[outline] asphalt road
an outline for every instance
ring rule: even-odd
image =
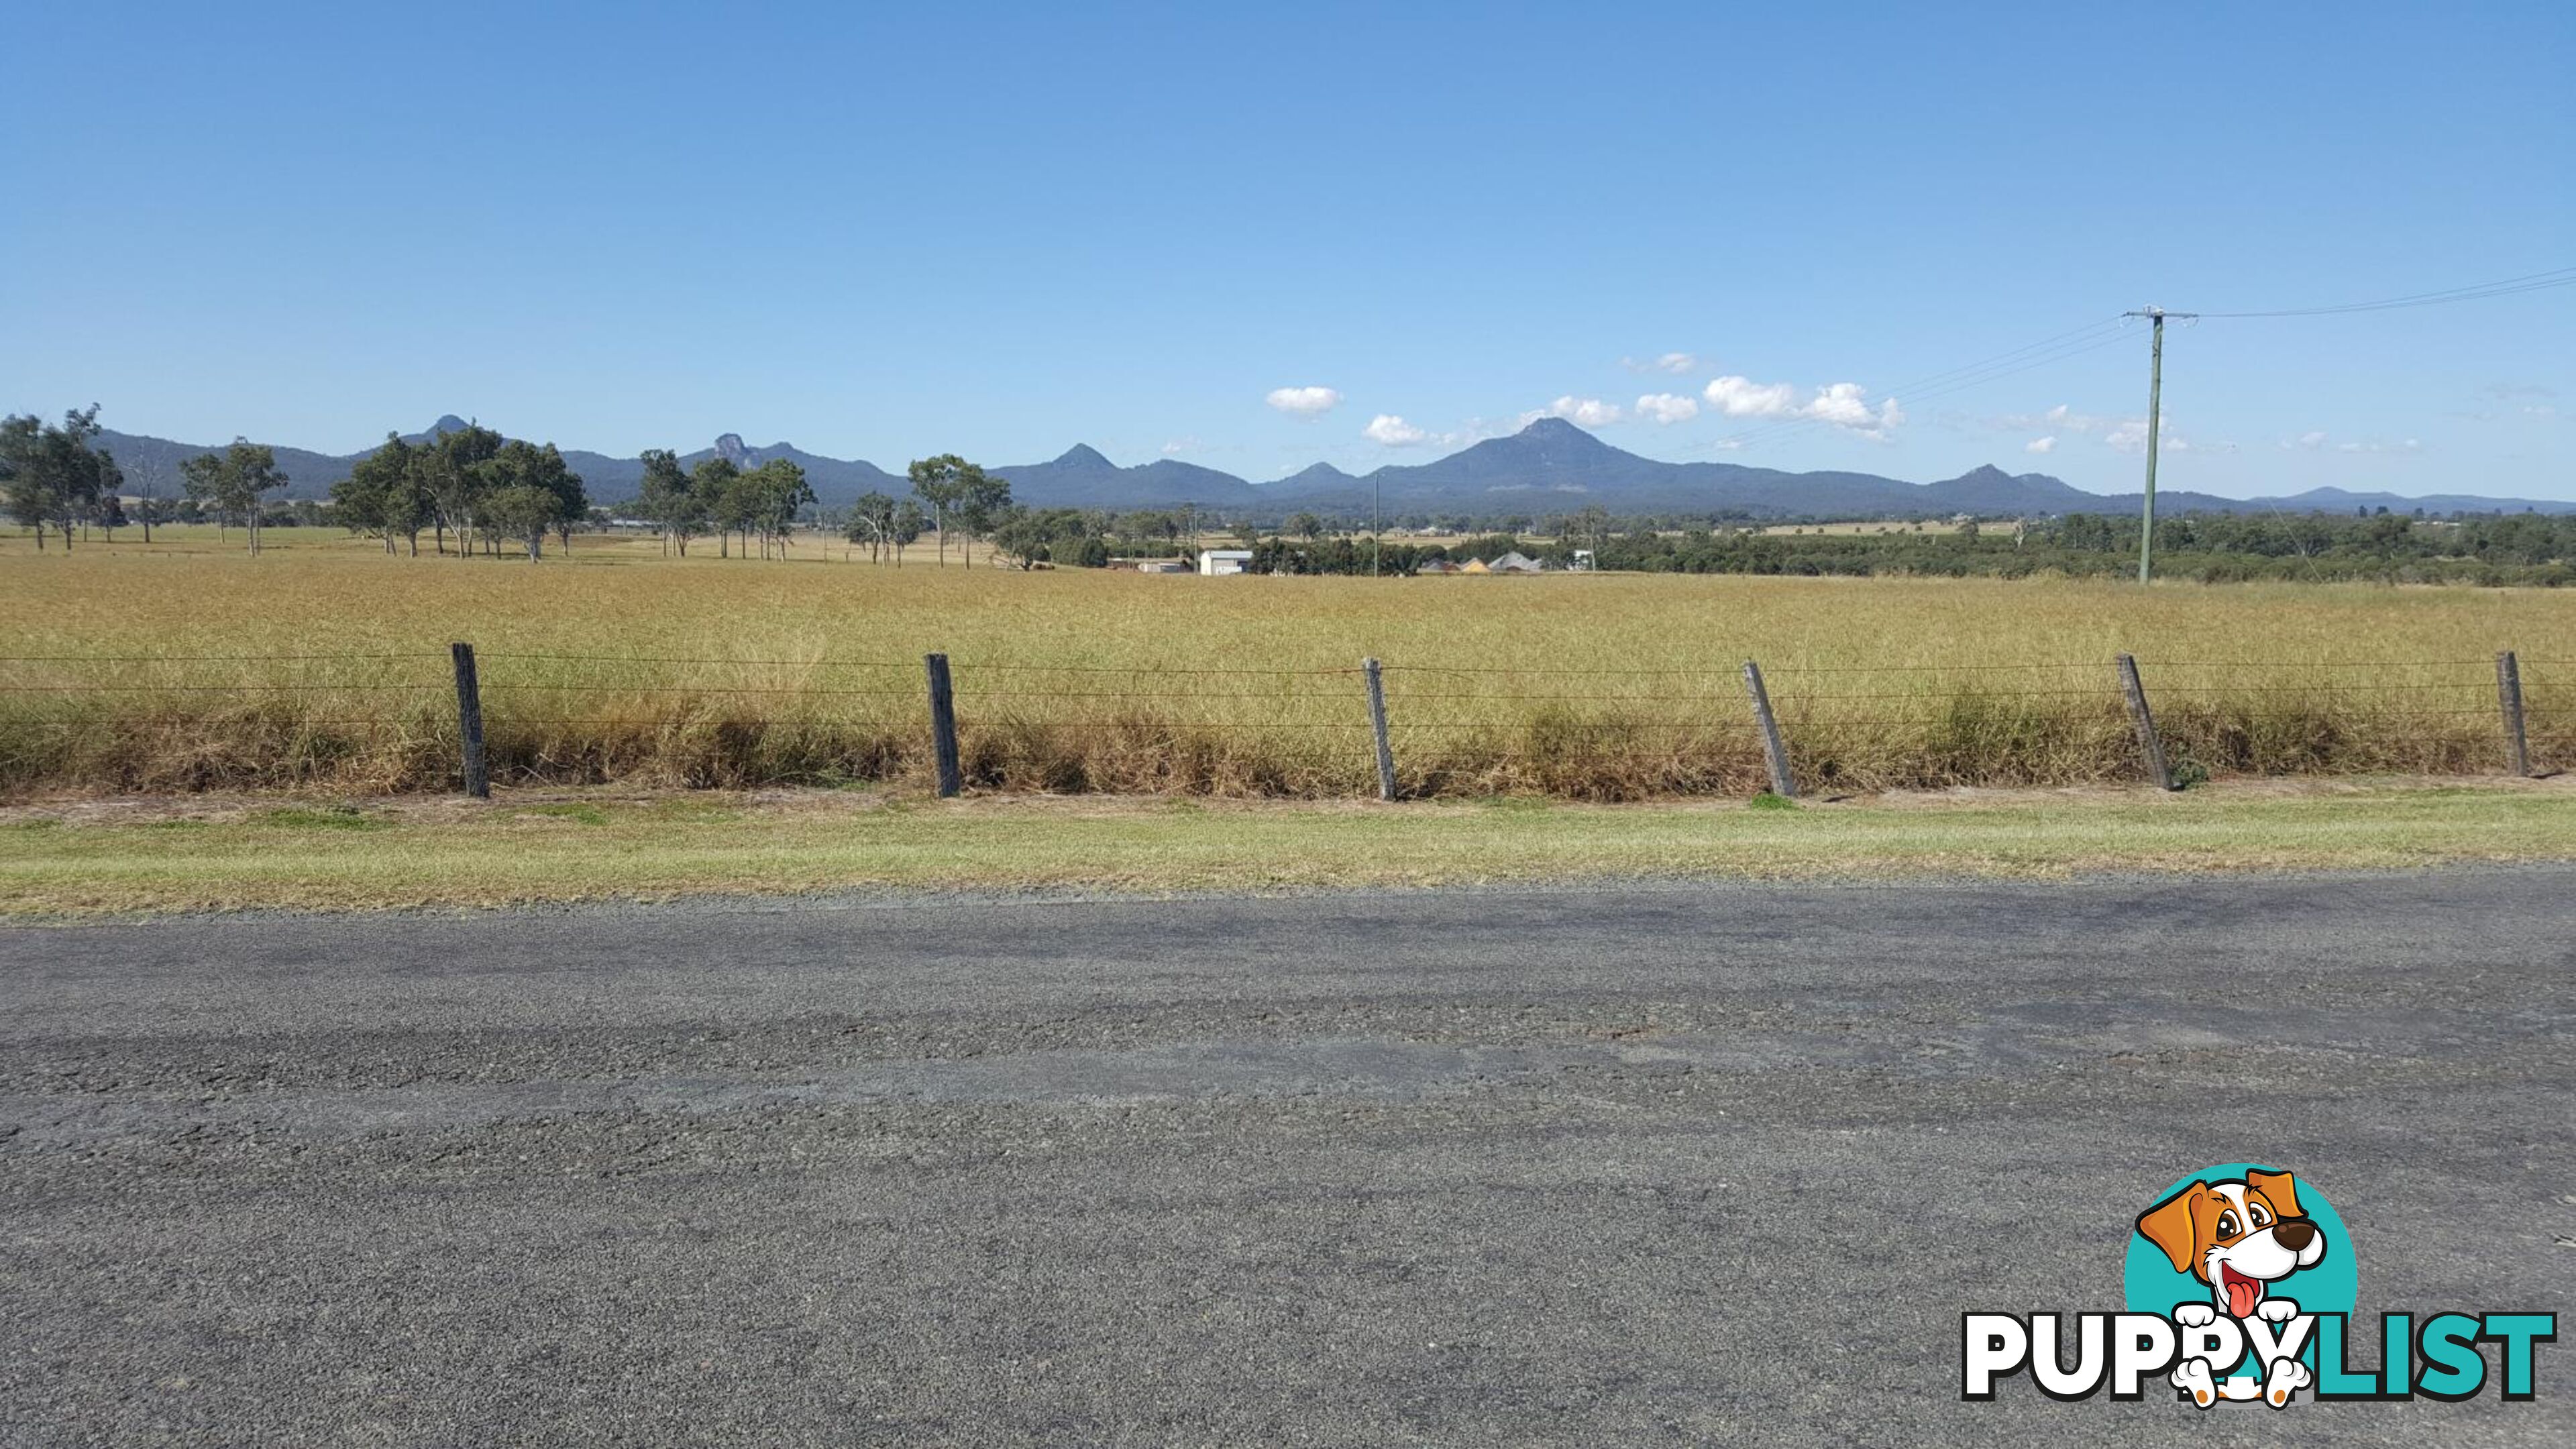
[[[1990,1405],[1956,1398],[1963,1309],[2116,1309],[2130,1220],[2175,1176],[2213,1161],[2271,1160],[2324,1189],[2353,1232],[2364,1309],[2576,1309],[2576,872],[2556,868],[2370,878],[1436,893],[1136,902],[872,902],[435,916],[245,919],[0,930],[0,1439],[9,1444],[1650,1444],[1707,1442],[2564,1444],[2576,1438],[2576,1340],[2542,1348],[2537,1401],[2260,1407],[2048,1402],[2017,1379]]]

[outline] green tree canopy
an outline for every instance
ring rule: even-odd
[[[238,437],[222,454],[206,453],[181,465],[188,498],[216,510],[219,516],[238,516],[245,521],[248,552],[257,557],[261,548],[261,510],[267,493],[284,488],[289,480],[276,463],[273,449]]]
[[[709,499],[698,491],[672,451],[652,448],[641,455],[644,469],[637,505],[642,515],[660,526],[667,541],[675,543],[681,556],[686,557],[688,541],[706,530],[710,511]]]
[[[331,496],[335,515],[346,528],[380,535],[388,554],[394,551],[396,538],[407,539],[412,555],[417,555],[417,533],[430,522],[432,508],[420,463],[421,450],[389,432],[385,444],[353,465],[350,476],[333,485]]]
[[[953,530],[971,537],[985,528],[1010,504],[1008,481],[989,476],[982,468],[952,453],[911,462],[907,471],[914,495],[927,510],[940,532],[940,561],[944,566],[947,538]]]
[[[513,498],[507,523],[494,518],[494,526],[509,535],[527,539],[531,559],[541,556],[542,536],[550,527],[568,542],[571,524],[584,517],[589,504],[581,477],[571,471],[555,444],[534,445],[517,439],[504,442],[480,468],[487,492],[522,489],[531,490],[547,499],[532,533],[529,522],[533,506],[524,498]]]
[[[0,494],[12,519],[34,529],[41,550],[48,524],[59,527],[67,552],[72,544],[71,522],[95,509],[112,476],[119,483],[112,460],[90,446],[100,430],[96,422],[98,407],[67,411],[60,425],[45,424],[31,414],[0,419]]]

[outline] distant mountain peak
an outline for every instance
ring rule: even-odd
[[[1270,486],[1295,485],[1317,486],[1358,481],[1354,476],[1327,462],[1319,461],[1296,473],[1282,478]]]
[[[1961,476],[1961,481],[2008,481],[2012,476],[1994,464],[1990,463],[1980,466]]]
[[[1085,444],[1077,444],[1054,460],[1054,466],[1067,467],[1109,468],[1114,467],[1107,458],[1096,450]]]
[[[426,436],[434,438],[447,434],[466,430],[470,425],[466,420],[451,413],[441,415],[426,431]]]
[[[1536,419],[1508,438],[1494,439],[1478,446],[1496,446],[1508,451],[1533,452],[1537,458],[1560,463],[1580,461],[1587,464],[1598,459],[1628,456],[1583,428],[1562,418],[1548,416]]]
[[[751,451],[740,434],[729,432],[720,435],[714,442],[715,453],[725,460],[738,466],[743,464],[749,459]]]

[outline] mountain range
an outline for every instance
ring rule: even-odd
[[[1437,460],[1353,475],[1323,462],[1271,483],[1256,484],[1220,471],[1171,459],[1123,467],[1082,444],[1047,462],[995,467],[1020,502],[1042,507],[1143,508],[1192,503],[1213,516],[1274,519],[1294,510],[1357,516],[1377,505],[1389,515],[1439,513],[1485,516],[1558,513],[1596,504],[1614,514],[1708,514],[1725,511],[1775,518],[1916,517],[1968,513],[1991,517],[2138,511],[2141,496],[2089,494],[2047,474],[2009,474],[1989,464],[1954,478],[1919,484],[1855,471],[1790,472],[1718,462],[1669,463],[1626,452],[1561,419],[1543,418],[1508,436],[1484,440]],[[2164,512],[2344,511],[2383,506],[2393,511],[2576,513],[2576,502],[2445,494],[2420,497],[2319,488],[2288,496],[2240,500],[2179,490],[2159,491]],[[872,489],[903,497],[907,481],[869,462],[813,455],[782,441],[756,448],[727,433],[710,446],[682,457],[684,467],[718,454],[748,466],[779,457],[799,463],[823,506],[841,506]],[[208,447],[110,431],[101,435],[132,484],[175,497],[181,462]],[[611,504],[634,496],[642,475],[641,460],[567,449],[564,456],[596,500]],[[332,455],[280,446],[274,452],[294,498],[322,498],[362,454]],[[465,420],[446,414],[409,442],[462,428]]]

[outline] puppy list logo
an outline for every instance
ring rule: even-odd
[[[1962,1398],[1990,1402],[1998,1380],[2026,1371],[2042,1394],[2066,1402],[2091,1397],[2108,1385],[2113,1400],[2139,1400],[2152,1376],[2204,1411],[2221,1402],[2261,1402],[2279,1410],[2301,1395],[2328,1400],[2466,1399],[2484,1389],[2489,1369],[2479,1344],[2498,1344],[2503,1399],[2530,1400],[2534,1347],[2555,1340],[2554,1313],[2436,1313],[2417,1325],[2411,1313],[2381,1315],[2379,1369],[2353,1368],[2345,1349],[2358,1295],[2357,1265],[2341,1218],[2314,1185],[2276,1168],[2241,1163],[2209,1167],[2175,1182],[2137,1217],[2127,1239],[2123,1314],[1972,1312],[1962,1314]]]

